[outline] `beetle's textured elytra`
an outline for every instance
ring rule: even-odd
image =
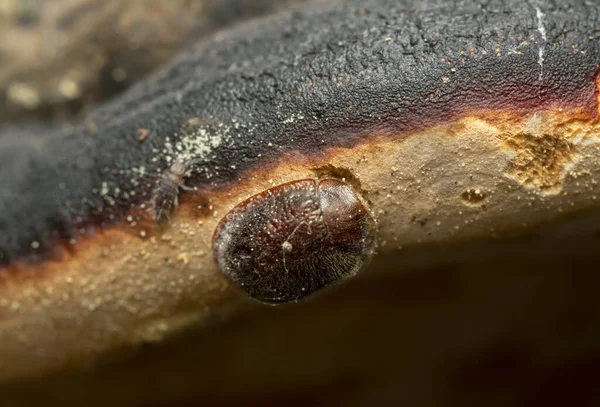
[[[251,197],[231,210],[218,225],[213,238],[213,251],[220,270],[252,297],[263,302],[278,303],[293,301],[310,294],[338,280],[352,276],[359,272],[371,257],[375,244],[376,224],[357,192],[349,184],[333,179],[305,179],[288,183],[269,189]]]

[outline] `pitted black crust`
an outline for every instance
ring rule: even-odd
[[[415,1],[356,0],[345,3],[319,4],[257,20],[203,41],[162,71],[96,111],[72,129],[35,129],[23,137],[23,131],[9,130],[0,135],[0,259],[3,265],[23,256],[35,260],[55,243],[68,241],[119,221],[133,208],[149,200],[154,178],[170,164],[164,159],[153,162],[168,138],[177,139],[185,122],[195,117],[210,123],[231,125],[230,136],[236,143],[223,143],[202,159],[187,184],[204,190],[233,184],[249,170],[277,160],[282,153],[293,151],[316,156],[332,146],[351,147],[375,130],[388,130],[402,137],[402,131],[420,129],[475,109],[502,109],[526,111],[560,105],[595,108],[594,80],[600,61],[599,9],[586,1],[539,2],[548,41],[542,41],[535,5],[513,0],[499,1],[443,0]],[[132,186],[130,168],[143,166],[151,178]],[[100,194],[103,184],[122,190],[109,201]],[[539,48],[544,44],[543,76],[540,82]],[[138,140],[138,129],[146,129],[150,135],[143,143]],[[136,191],[136,195],[123,196],[122,191]]]

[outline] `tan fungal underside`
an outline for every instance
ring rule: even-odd
[[[170,224],[162,228],[146,229],[147,223],[108,230],[91,241],[78,243],[75,252],[65,254],[64,260],[35,266],[21,266],[18,274],[4,278],[0,292],[0,381],[38,375],[68,366],[85,363],[98,354],[131,343],[156,340],[192,322],[203,320],[244,298],[216,269],[210,248],[214,228],[223,215],[247,197],[284,182],[331,173],[352,175],[378,222],[379,236],[378,255],[402,255],[402,251],[426,242],[443,242],[512,235],[568,214],[600,206],[600,124],[580,112],[557,109],[551,112],[532,112],[525,116],[501,112],[480,112],[452,123],[409,134],[372,134],[361,144],[349,149],[332,149],[319,159],[298,155],[283,157],[278,166],[256,170],[229,190],[182,194],[180,207],[172,216]]]

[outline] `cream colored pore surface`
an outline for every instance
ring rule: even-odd
[[[317,176],[316,168],[342,168],[354,175],[378,223],[379,246],[376,255],[381,256],[422,244],[511,235],[569,214],[598,206],[600,167],[597,124],[563,119],[551,113],[536,113],[517,123],[473,118],[400,137],[387,134],[378,135],[363,145],[328,152],[327,157],[319,160],[296,156],[277,167],[240,181],[233,189],[210,198],[210,215],[199,218],[193,208],[182,206],[164,231],[144,237],[116,230],[107,233],[66,261],[45,267],[37,278],[9,281],[1,288],[0,305],[0,381],[30,377],[72,366],[85,365],[107,351],[133,343],[156,341],[189,324],[224,316],[224,311],[250,302],[218,272],[211,257],[211,240],[216,223],[235,205],[255,193],[291,180]]]

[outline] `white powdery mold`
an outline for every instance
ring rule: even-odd
[[[300,114],[298,114],[292,113],[287,119],[283,120],[283,123],[286,124],[294,123],[294,122],[303,120],[305,118],[304,115]]]
[[[203,165],[206,161],[223,142],[230,139],[230,126],[220,124],[208,128],[200,127],[188,132],[183,131],[176,135],[174,143],[167,136],[160,159],[167,163],[168,167],[162,171],[156,181],[149,207],[154,219],[159,222],[169,219],[171,211],[178,206],[178,198],[180,190],[194,190],[185,183],[185,179],[197,173],[203,172],[208,179],[213,175],[206,165]]]
[[[209,133],[206,129],[202,128],[190,134],[185,135],[175,143],[175,150],[171,153],[176,156],[176,160],[184,163],[201,159],[206,157],[222,144],[223,140],[229,133],[229,126],[213,134]]]

